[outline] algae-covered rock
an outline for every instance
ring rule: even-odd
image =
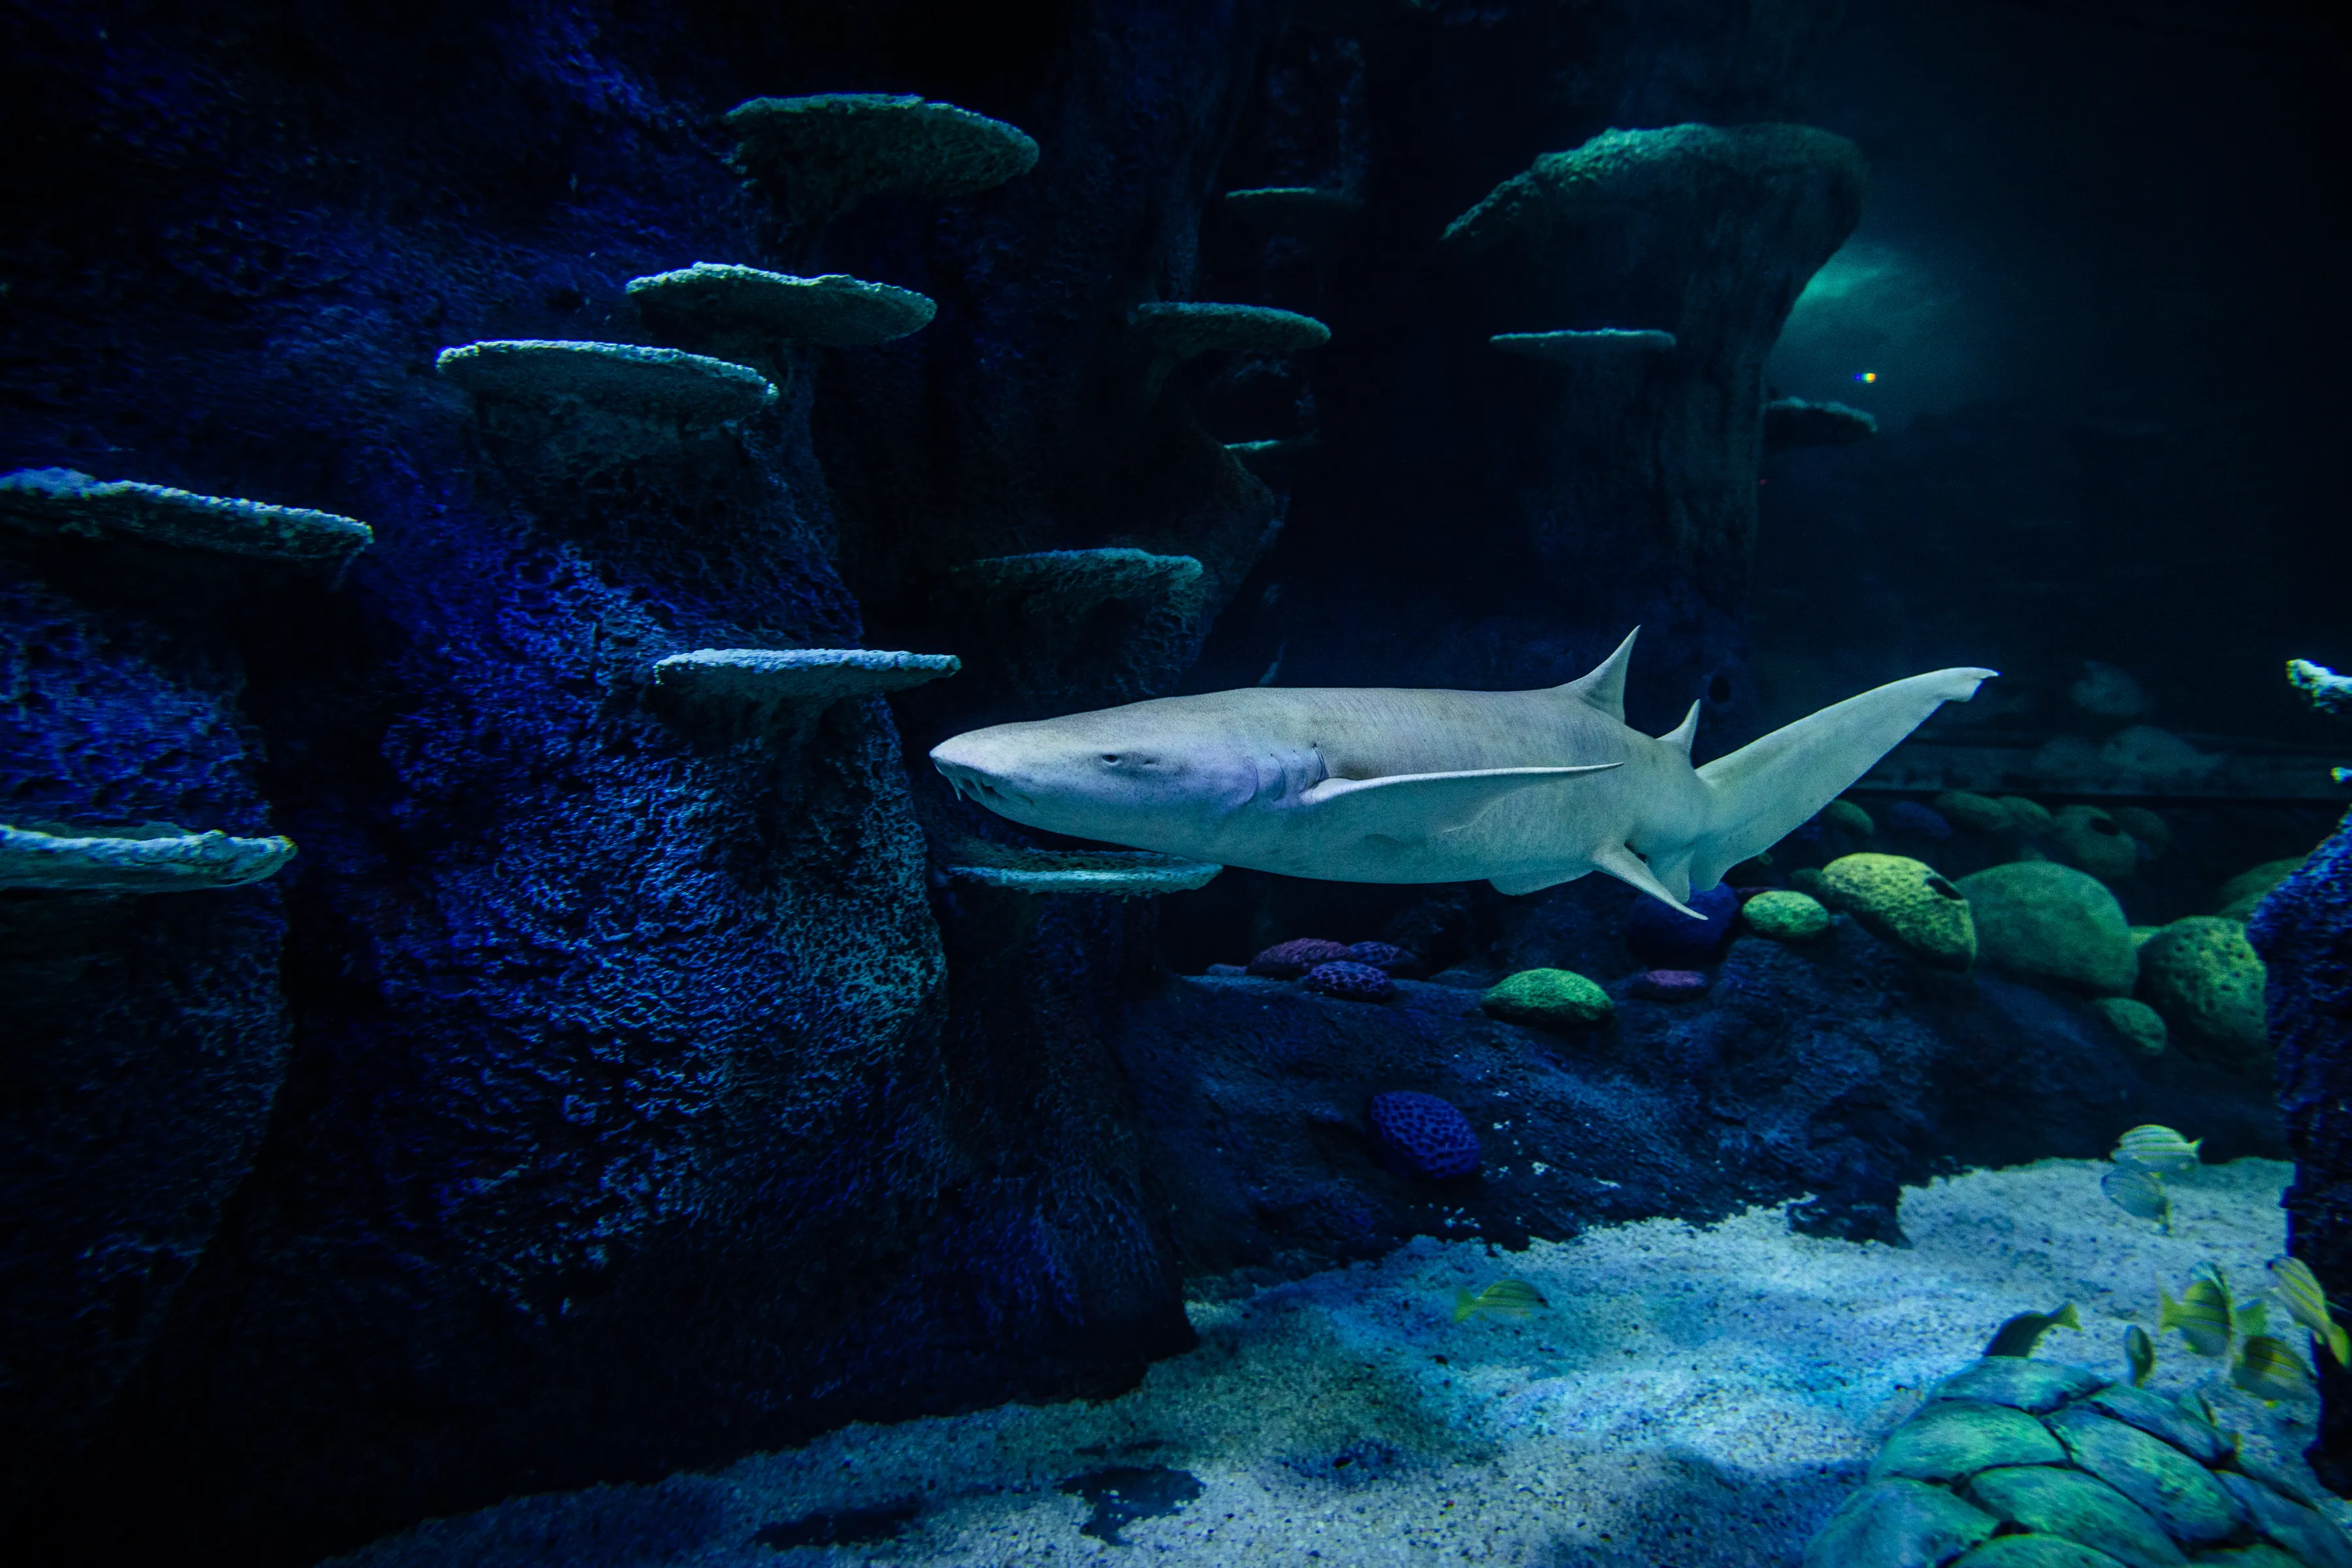
[[[2267,1058],[2263,1005],[2265,970],[2237,921],[2197,915],[2172,922],[2149,938],[2140,948],[2141,995],[2162,1014],[2173,1029],[2233,1061],[2250,1066]]]
[[[2304,864],[2304,857],[2268,861],[2230,879],[2222,886],[2218,896],[2217,916],[2243,922],[2250,918],[2255,906]]]
[[[2090,872],[2046,861],[2025,861],[1999,866],[1962,878],[1957,885],[1968,900],[1976,932],[1978,956],[1985,963],[2006,973],[2055,980],[2095,993],[2119,995],[2130,993],[2137,978],[2138,963],[2123,910],[2108,889]]]
[[[2056,1435],[2075,1464],[2115,1489],[2144,1510],[2174,1542],[2189,1544],[2218,1543],[2235,1532],[2244,1517],[2244,1510],[2200,1464],[2168,1443],[2085,1405],[2075,1405],[2048,1416],[2046,1428]]]
[[[1978,1476],[1967,1489],[1969,1500],[2001,1521],[2101,1550],[2133,1568],[2168,1568],[2188,1562],[2184,1552],[2142,1508],[2105,1482],[2081,1472],[2045,1467],[2018,1467],[1990,1470]]]
[[[1843,857],[1823,868],[1820,897],[1824,903],[1851,914],[1871,929],[1938,967],[1967,969],[1976,957],[1977,939],[1968,900],[1953,883],[1923,862],[1905,857],[1864,852]]]
[[[1932,1568],[1993,1533],[1998,1524],[1993,1517],[1938,1488],[1906,1479],[1892,1478],[1870,1483],[1847,1500],[1808,1545],[1802,1563],[1808,1568]]]
[[[2089,1547],[2054,1536],[2031,1532],[1996,1537],[1958,1558],[1952,1568],[2123,1568],[2119,1560]]]
[[[1854,802],[1840,799],[1830,802],[1817,816],[1816,820],[1824,826],[1857,837],[1874,837],[1877,831],[1875,822],[1865,809]]]
[[[1484,993],[1479,1005],[1488,1015],[1507,1021],[1551,1028],[1585,1027],[1600,1023],[1613,1014],[1613,1002],[1601,985],[1575,972],[1551,968],[1540,968],[1515,973]]]
[[[2009,810],[2000,800],[1969,792],[1949,791],[1936,796],[1931,803],[1934,809],[1957,826],[1972,832],[1986,833],[2006,832],[2013,828],[2017,823]]]
[[[2054,816],[2047,808],[2028,797],[2018,795],[1998,796],[1998,801],[2010,816],[2010,826],[2017,830],[2035,835],[2046,835],[2053,831],[2056,825]]]
[[[2009,1405],[2038,1415],[2099,1388],[2105,1380],[2078,1368],[2050,1362],[2004,1356],[1986,1357],[1936,1384],[1929,1392],[1929,1400],[1963,1399]]]
[[[1826,932],[1833,921],[1831,912],[1819,900],[1801,891],[1777,889],[1755,895],[1742,905],[1740,913],[1743,925],[1756,934],[1785,942],[1807,942]]]
[[[2168,1031],[2161,1015],[2146,1004],[2126,996],[2105,996],[2092,1003],[2092,1009],[2108,1026],[2143,1055],[2150,1057],[2161,1056],[2168,1046]]]
[[[2221,1548],[2200,1552],[2191,1562],[2200,1568],[2308,1568],[2303,1560],[2266,1542],[2244,1546]],[[1963,1558],[1960,1563],[1965,1564],[1969,1560]]]
[[[2065,805],[2053,815],[2053,828],[2049,840],[2053,856],[2106,882],[2128,878],[2137,868],[2140,852],[2137,841],[2105,810],[2089,805]]]
[[[1934,1481],[1958,1480],[1999,1466],[2063,1463],[2067,1451],[2041,1421],[2011,1406],[1970,1400],[1946,1400],[1927,1405],[1888,1436],[1870,1471],[1871,1480],[1895,1476]]]

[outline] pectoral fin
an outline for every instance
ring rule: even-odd
[[[1365,780],[1328,779],[1307,789],[1300,798],[1321,819],[1365,834],[1412,842],[1465,828],[1500,799],[1521,789],[1622,767],[1614,763],[1585,766],[1525,767],[1394,775]]]
[[[1664,903],[1690,918],[1704,921],[1706,917],[1693,910],[1655,874],[1648,865],[1629,847],[1618,844],[1603,850],[1593,857],[1596,868]]]

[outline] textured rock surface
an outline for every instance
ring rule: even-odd
[[[1977,940],[1969,902],[1957,887],[1927,864],[1906,857],[1872,853],[1843,856],[1822,869],[1820,897],[1826,904],[1847,912],[1933,965],[1966,970],[1977,955]]]
[[[1567,970],[1543,968],[1519,972],[1489,987],[1479,999],[1479,1006],[1490,1016],[1517,1023],[1559,1030],[1578,1029],[1600,1024],[1612,1016],[1615,1005],[1606,991],[1588,977]]]
[[[1968,900],[1980,961],[2010,973],[2056,980],[2096,994],[2127,995],[2138,977],[2138,964],[2123,909],[2107,889],[2091,873],[2051,862],[2028,861],[1991,868],[1959,879],[1956,885]]]
[[[1895,1189],[1948,1160],[1997,1166],[2058,1153],[2096,1160],[2129,1125],[2154,1121],[2214,1133],[2210,1159],[2279,1149],[2273,1112],[2259,1090],[2192,1058],[2146,1058],[2074,1003],[1986,973],[1961,988],[1844,919],[1816,942],[1795,945],[1749,936],[1734,942],[1703,998],[1666,1003],[1621,996],[1605,1026],[1557,1031],[1490,1017],[1476,988],[1399,980],[1393,1002],[1374,1008],[1314,995],[1285,981],[1239,977],[1171,980],[1131,1005],[1118,1047],[1142,1112],[1150,1175],[1188,1274],[1265,1267],[1287,1272],[1378,1254],[1410,1234],[1566,1237],[1590,1225],[1670,1213],[1695,1216],[1818,1194],[1790,1223],[1853,1239],[1894,1241]],[[1486,1148],[1480,1176],[1438,1203],[1383,1171],[1360,1117],[1370,1096],[1401,1089],[1435,1095],[1464,1110]],[[1603,973],[1598,947],[1577,960]]]
[[[2214,917],[2189,917],[2164,927],[2139,947],[2140,993],[2162,1015],[2184,1047],[2205,1050],[2221,1061],[2254,1071],[2265,1067],[2269,1058],[2264,1014],[2265,967],[2238,921]]]
[[[2352,1300],[2352,822],[2339,828],[2255,910],[2246,932],[2268,968],[2265,1004],[2280,1107],[2299,1173],[2286,1198],[2293,1253],[2309,1265],[2333,1300]],[[2319,1479],[2340,1495],[2352,1495],[2352,1373],[2322,1361],[2322,1431],[2307,1455]]]

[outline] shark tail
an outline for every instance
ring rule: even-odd
[[[1969,700],[1995,670],[1956,667],[1916,676],[1874,689],[1812,714],[1696,770],[1710,794],[1707,825],[1689,853],[1689,886],[1700,889],[1715,887],[1728,868],[1763,851],[1808,820],[1849,787],[1945,702]]]

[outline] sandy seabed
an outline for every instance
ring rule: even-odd
[[[2250,1159],[2176,1178],[2173,1233],[2122,1215],[2099,1192],[2103,1163],[2061,1161],[1950,1177],[1903,1194],[1907,1249],[1792,1235],[1780,1207],[1755,1209],[1710,1227],[1649,1220],[1506,1254],[1475,1243],[1417,1240],[1382,1259],[1191,1309],[1202,1342],[1119,1398],[848,1428],[709,1474],[523,1499],[408,1531],[336,1561],[345,1568],[872,1563],[947,1568],[1108,1562],[1180,1565],[1495,1563],[1546,1568],[1705,1568],[1790,1564],[1927,1385],[1969,1361],[2005,1317],[2077,1302],[2084,1331],[2053,1331],[2040,1353],[2121,1374],[2124,1324],[2155,1329],[2159,1280],[2174,1290],[2205,1260],[2251,1291],[2284,1245],[2284,1163]],[[2247,1452],[2325,1499],[2300,1463],[2315,1410],[2308,1400],[2269,1407],[2227,1388],[2174,1334],[2161,1338],[2156,1388],[2208,1387],[2222,1423],[2245,1432]],[[1536,1285],[1551,1307],[1525,1320],[1453,1321],[1454,1293],[1509,1277]],[[871,1535],[847,1544],[771,1545],[829,1535]]]

